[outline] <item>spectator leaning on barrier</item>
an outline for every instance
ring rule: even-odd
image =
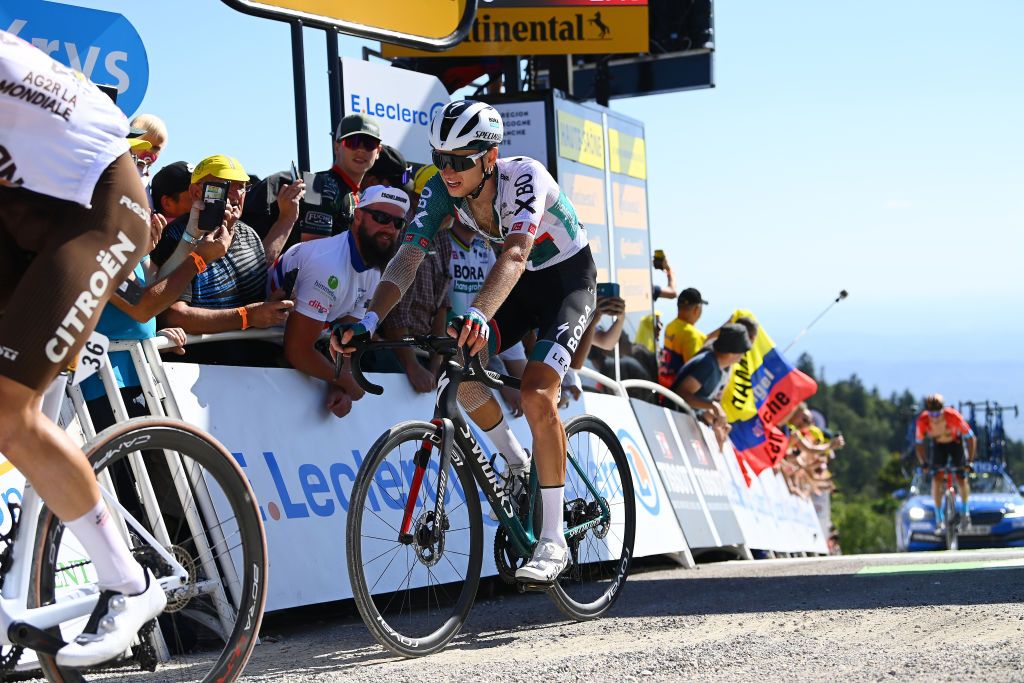
[[[288,186],[289,190],[280,197],[281,215],[264,241],[247,225],[238,219],[244,202],[248,176],[237,159],[218,154],[203,160],[192,174],[190,191],[193,201],[191,211],[168,225],[152,257],[161,267],[161,275],[177,266],[191,250],[191,242],[199,238],[198,215],[202,208],[203,183],[210,180],[229,180],[228,209],[231,215],[225,226],[234,233],[227,255],[214,263],[206,265],[158,321],[163,326],[183,328],[188,334],[207,334],[246,329],[252,327],[265,328],[281,324],[292,306],[292,301],[268,301],[264,299],[268,264],[275,260],[294,223],[302,191],[300,183]],[[244,354],[242,345],[229,341],[230,347],[210,348],[207,344],[190,350],[185,359],[200,362],[231,362],[243,364],[270,363],[270,350],[262,344],[246,344]]]
[[[163,215],[169,222],[191,211],[193,201],[190,194],[191,176],[196,167],[184,161],[176,161],[164,167],[153,176],[151,184],[151,194],[154,212]]]
[[[298,225],[303,241],[334,235],[349,229],[354,219],[354,210],[360,186],[366,173],[377,161],[381,143],[379,126],[372,118],[359,114],[351,114],[342,119],[336,130],[334,146],[334,164],[330,169],[316,173],[306,200],[301,204]]]
[[[328,238],[301,243],[290,248],[270,269],[269,286],[271,290],[285,289],[284,294],[296,302],[285,326],[284,352],[286,360],[296,369],[328,383],[326,407],[339,418],[351,411],[352,402],[363,395],[347,367],[336,380],[334,364],[314,347],[327,322],[356,322],[365,312],[371,296],[380,280],[381,272],[393,253],[409,207],[408,196],[400,189],[374,185],[362,193],[351,230]]]
[[[703,312],[703,306],[708,304],[696,288],[686,288],[679,295],[677,302],[677,317],[669,323],[665,331],[665,340],[659,361],[658,381],[664,386],[671,387],[682,366],[695,356],[706,341],[706,336],[695,327]]]
[[[710,425],[726,425],[726,417],[720,403],[714,398],[721,385],[724,373],[751,348],[751,342],[744,327],[736,324],[723,325],[711,349],[700,352],[685,364],[669,386],[674,391],[691,407],[698,410],[702,419]]]

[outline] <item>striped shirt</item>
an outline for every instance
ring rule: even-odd
[[[209,264],[205,272],[197,275],[178,298],[193,307],[213,309],[229,309],[265,300],[267,266],[264,246],[256,232],[239,220],[235,224],[234,235],[229,250],[225,256]],[[161,266],[170,257],[184,233],[188,218],[186,214],[167,225],[160,241],[152,254],[153,261]]]

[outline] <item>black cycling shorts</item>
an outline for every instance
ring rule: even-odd
[[[497,338],[497,353],[516,345],[529,330],[538,329],[538,340],[528,360],[543,362],[551,367],[562,377],[568,369],[596,309],[596,268],[589,245],[579,252],[559,264],[537,271],[525,271],[495,315],[492,326]]]
[[[932,443],[930,468],[935,475],[938,469],[945,466],[947,462],[951,462],[952,466],[958,468],[963,468],[966,462],[964,445],[962,439],[947,443]]]
[[[78,204],[18,188],[0,188],[0,374],[38,391],[44,390],[62,368],[72,362],[92,331],[113,290],[130,274],[150,246],[149,203],[131,155],[125,153],[104,170],[96,184],[89,209]]]

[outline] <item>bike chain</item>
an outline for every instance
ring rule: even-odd
[[[18,503],[7,501],[8,512],[12,521],[10,530],[4,534],[0,534],[0,543],[4,546],[0,554],[0,588],[2,590],[4,579],[13,562],[13,554],[14,542],[20,522],[21,507]],[[21,646],[13,646],[3,650],[0,654],[0,681],[7,681],[7,674],[13,671],[25,649]]]

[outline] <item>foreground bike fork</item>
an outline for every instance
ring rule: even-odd
[[[451,458],[454,428],[450,418],[438,418],[431,421],[435,426],[435,433],[425,434],[421,446],[414,455],[415,469],[400,529],[399,541],[407,545],[412,543],[414,539],[412,532],[413,514],[434,445],[434,441],[439,435],[440,449],[440,457],[434,513],[434,519],[436,524],[443,520],[445,491],[447,487],[448,469]]]

